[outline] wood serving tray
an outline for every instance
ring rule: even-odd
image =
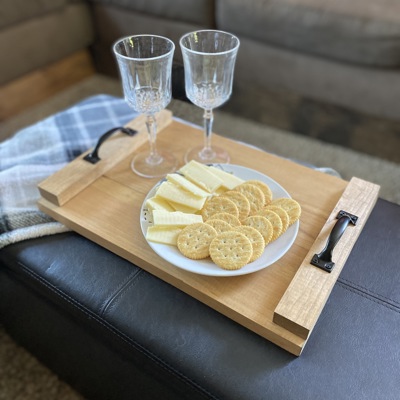
[[[130,122],[127,126],[139,130],[133,138],[118,132],[103,144],[100,150],[101,161],[93,165],[83,160],[84,154],[38,185],[41,194],[38,208],[82,235],[135,264],[206,304],[228,317],[295,355],[300,355],[312,331],[351,250],[361,231],[378,197],[379,186],[356,178],[348,182],[254,148],[217,135],[213,136],[213,143],[227,149],[231,156],[231,163],[254,169],[272,178],[282,186],[301,204],[302,210],[298,235],[292,247],[282,258],[267,268],[251,274],[232,277],[217,277],[198,275],[175,267],[154,253],[143,236],[140,225],[141,206],[149,190],[157,183],[158,179],[145,179],[134,174],[130,168],[132,153],[142,146],[147,146],[147,136],[144,118],[140,117]],[[183,156],[187,148],[202,141],[202,131],[193,126],[174,119],[169,111],[165,110],[158,115],[159,130],[158,143],[159,148],[168,148],[176,154],[183,164]],[[325,271],[310,264],[311,257],[322,250],[333,227],[339,210],[345,210],[359,217],[357,225],[348,227],[334,249],[333,256],[335,266],[331,273]]]

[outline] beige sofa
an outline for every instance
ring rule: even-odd
[[[291,106],[290,98],[302,98],[367,115],[388,119],[400,124],[400,2],[396,0],[383,0],[376,2],[369,0],[258,0],[47,0],[39,1],[3,0],[0,22],[0,51],[3,56],[0,66],[0,85],[8,82],[82,48],[90,47],[96,67],[102,73],[118,76],[110,45],[120,36],[141,33],[154,33],[168,36],[178,44],[179,37],[190,29],[215,28],[238,34],[241,42],[235,73],[235,88],[231,103],[238,113],[264,113],[267,107],[273,113],[274,100],[288,99],[287,108]],[[181,78],[179,66],[181,54],[177,45],[176,58],[176,81]]]
[[[190,29],[209,27],[229,31],[238,35],[241,43],[235,74],[237,93],[252,93],[262,97],[263,92],[278,91],[291,93],[363,112],[368,114],[400,120],[399,106],[400,100],[400,3],[392,0],[384,0],[378,3],[368,0],[356,0],[352,2],[341,0],[324,1],[310,0],[237,0],[159,1],[97,0],[92,3],[95,28],[98,35],[95,54],[99,69],[108,73],[113,71],[114,63],[110,54],[110,46],[116,37],[138,32],[154,32],[169,36],[177,42],[181,34]],[[175,57],[180,58],[179,49]]]
[[[10,82],[28,73],[64,58],[79,50],[83,49],[91,45],[95,38],[90,10],[87,3],[83,1],[71,0],[3,0],[1,4],[0,17],[0,51],[2,58],[0,65],[0,86]]]

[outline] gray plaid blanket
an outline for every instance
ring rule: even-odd
[[[15,134],[12,138],[0,143],[0,248],[12,243],[31,238],[67,231],[66,227],[39,211],[36,204],[40,196],[37,187],[40,182],[64,166],[83,152],[94,146],[98,138],[105,132],[114,127],[124,125],[136,116],[123,99],[105,95],[99,95],[87,99],[68,109],[24,129]]]

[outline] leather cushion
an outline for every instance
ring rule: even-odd
[[[151,383],[151,362],[158,373],[157,379],[182,383],[188,396],[209,398],[254,399],[266,398],[281,399],[316,398],[333,399],[353,397],[395,399],[400,389],[400,381],[395,378],[400,351],[400,309],[398,301],[398,270],[400,222],[400,207],[380,199],[354,248],[301,356],[295,357],[169,285],[72,232],[20,243],[0,250],[0,263],[2,271],[22,282],[60,309],[60,319],[66,310],[84,327],[90,331],[98,324],[110,332],[107,338],[119,348],[118,342],[128,344],[146,358],[146,373]],[[35,315],[30,311],[31,321],[20,320],[14,315],[5,290],[0,290],[0,296],[7,296],[0,304],[0,314],[7,320],[14,319],[19,330],[24,322],[35,324]],[[118,374],[116,364],[105,365],[105,374]],[[80,370],[80,378],[87,376],[87,387],[93,386],[90,373]],[[101,340],[105,333],[98,330],[93,340]],[[123,360],[129,350],[124,349],[119,356]],[[57,331],[56,320],[51,329]],[[30,332],[25,340],[30,343]],[[102,367],[95,364],[96,372]],[[141,398],[148,398],[145,391]]]

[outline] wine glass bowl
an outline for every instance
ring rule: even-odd
[[[213,110],[226,102],[229,98],[232,92],[234,69],[237,53],[240,43],[238,38],[230,33],[214,30],[202,30],[188,33],[180,39],[180,45],[183,56],[186,94],[190,101],[197,106],[204,109],[204,144],[189,150],[185,156],[185,161],[195,160],[204,163],[227,163],[230,159],[229,154],[223,149],[211,145],[211,141],[213,117]]]
[[[175,170],[177,166],[177,160],[171,153],[164,151],[159,151],[156,146],[157,127],[155,114],[165,108],[171,100],[172,94],[171,74],[172,70],[172,62],[175,46],[171,40],[157,35],[135,35],[120,39],[113,45],[113,50],[116,57],[120,73],[125,100],[130,107],[135,111],[146,115],[146,124],[148,131],[150,151],[138,153],[133,159],[131,165],[133,171],[139,175],[148,178],[161,177]]]

